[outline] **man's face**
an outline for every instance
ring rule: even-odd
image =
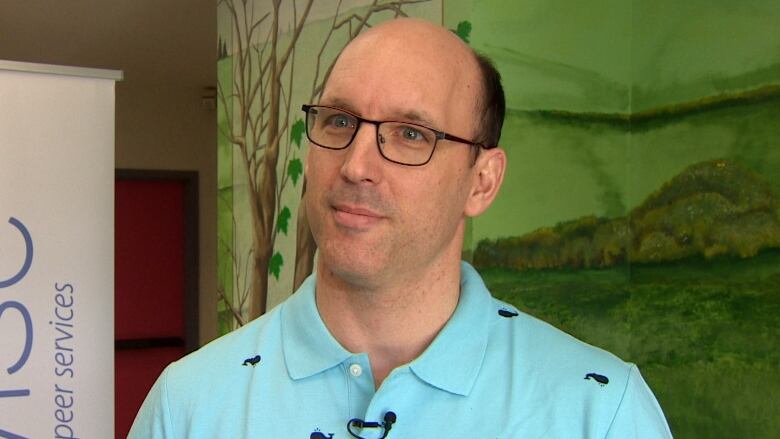
[[[344,281],[369,288],[423,271],[461,252],[464,208],[473,181],[472,156],[469,145],[439,140],[431,161],[424,166],[414,167],[392,163],[381,156],[377,147],[375,126],[363,123],[348,149],[338,151],[328,150],[310,144],[306,168],[307,182],[306,207],[311,229],[319,248],[320,269],[329,270]],[[475,138],[477,125],[474,110],[480,87],[476,64],[467,48],[448,32],[413,23],[411,29],[404,29],[402,25],[386,26],[356,40],[342,54],[332,72],[320,103],[345,109],[369,119],[413,122],[469,139]]]

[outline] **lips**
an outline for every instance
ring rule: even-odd
[[[352,229],[365,229],[379,222],[386,217],[382,214],[372,209],[363,206],[339,203],[331,205],[336,223],[341,226]]]

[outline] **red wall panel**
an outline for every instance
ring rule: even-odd
[[[156,337],[184,337],[184,184],[174,181],[156,181],[118,180],[116,184],[116,206],[115,215],[116,233],[115,292],[116,296],[115,315],[116,340]]]
[[[186,182],[174,180],[117,179],[115,187],[115,336],[118,348],[115,352],[115,438],[126,437],[138,410],[155,380],[167,365],[185,354],[185,193]]]

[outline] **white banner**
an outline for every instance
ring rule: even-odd
[[[38,65],[0,61],[0,438],[106,438],[114,435],[113,255],[114,139],[114,84],[120,72]]]

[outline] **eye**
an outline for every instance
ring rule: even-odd
[[[342,113],[343,114],[336,114],[332,116],[328,119],[327,124],[335,128],[348,128],[352,126],[352,122],[351,118],[347,115]]]
[[[404,140],[415,141],[424,141],[426,140],[424,135],[421,131],[410,126],[404,126],[401,133]]]

